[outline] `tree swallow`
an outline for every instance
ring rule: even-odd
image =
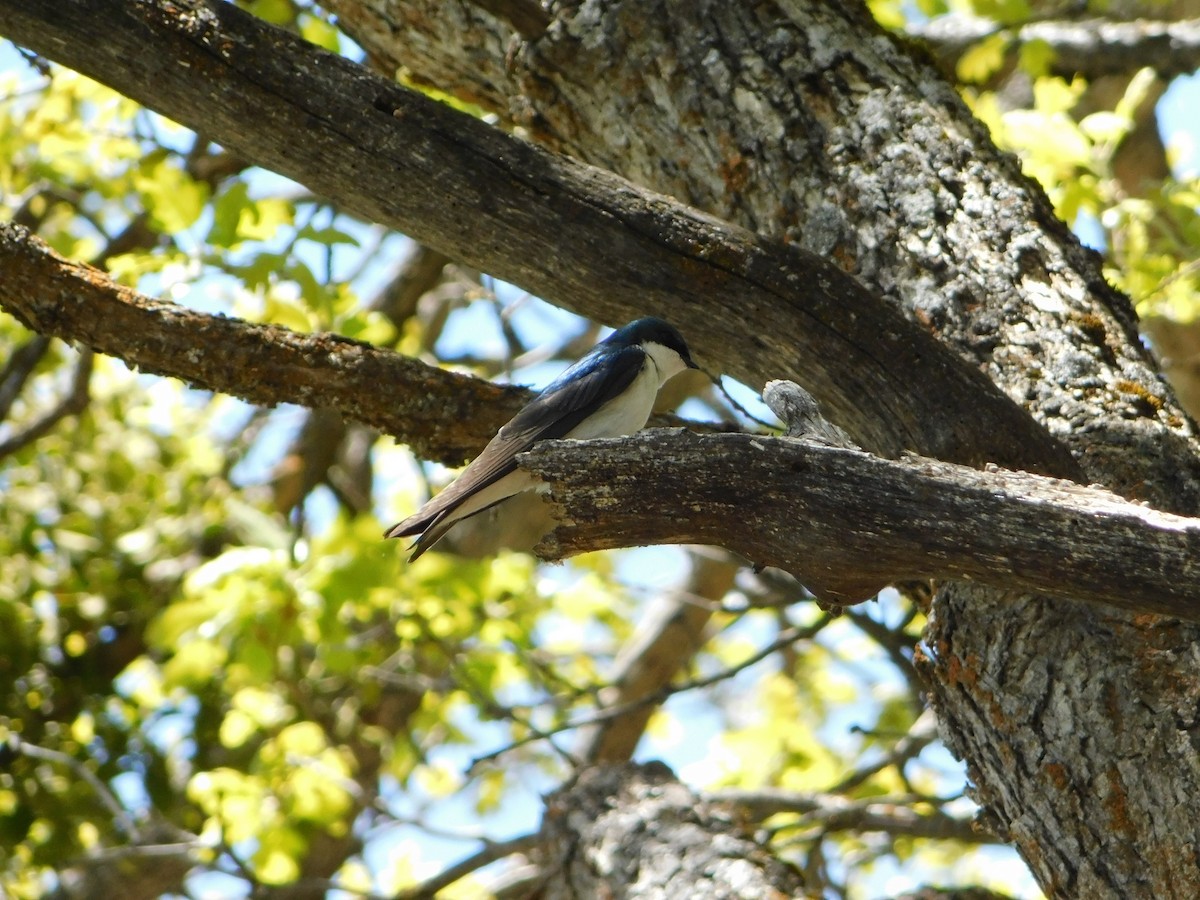
[[[386,530],[385,538],[419,535],[411,548],[411,562],[440,540],[454,524],[534,486],[534,478],[518,469],[516,457],[538,441],[550,439],[587,439],[622,436],[639,431],[647,421],[660,388],[667,380],[687,368],[697,368],[681,335],[673,326],[655,317],[640,318],[613,333],[558,377],[500,429],[477,458],[470,463],[455,481],[413,515]]]

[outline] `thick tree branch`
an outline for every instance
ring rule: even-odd
[[[869,454],[792,439],[744,435],[695,435],[673,430],[657,430],[628,438],[594,442],[543,442],[521,457],[523,466],[550,484],[563,524],[538,547],[547,558],[561,558],[588,550],[665,543],[709,543],[727,546],[754,561],[788,570],[820,596],[845,603],[866,599],[887,583],[922,578],[971,581],[1011,590],[1106,603],[1128,610],[1200,622],[1200,522],[1124,501],[1108,491],[1014,471],[981,471],[927,459],[884,460]]]
[[[651,309],[679,323],[700,352],[753,385],[770,373],[795,378],[809,386],[863,445],[889,456],[904,448],[973,465],[989,461],[1070,476],[1076,471],[1069,454],[985,377],[821,256],[734,227],[605,172],[546,152],[258,21],[230,4],[206,1],[186,10],[162,0],[59,3],[51,0],[0,0],[6,35],[197,129],[248,159],[294,178],[365,218],[397,227],[432,247],[594,318],[618,322]],[[206,90],[195,91],[196,77],[204,78]]]
[[[148,298],[113,282],[91,266],[64,260],[19,226],[0,223],[0,305],[35,332],[79,343],[118,357],[141,370],[180,378],[200,388],[228,393],[258,404],[294,403],[331,409],[403,439],[426,457],[456,464],[475,453],[530,395],[527,390],[499,385],[432,367],[407,357],[329,334],[300,335],[283,328],[194,312],[170,302]]]
[[[1054,51],[1050,70],[1067,76],[1078,74],[1093,79],[1106,75],[1131,74],[1145,67],[1153,68],[1163,79],[1200,69],[1200,20],[1189,20],[1172,22],[1147,20],[1115,21],[1100,19],[1032,22],[1012,30],[991,20],[966,14],[950,14],[910,27],[909,34],[926,42],[941,60],[952,65],[972,46],[994,34],[1005,34],[1013,49],[1036,42],[1044,43]]]
[[[1196,538],[1189,521],[1121,502],[1104,492],[1045,481],[1022,473],[980,473],[930,461],[889,463],[852,451],[819,451],[804,444],[743,436],[658,435],[605,444],[582,466],[572,444],[543,445],[526,456],[531,470],[554,483],[570,520],[545,548],[552,556],[640,543],[728,543],[730,514],[749,524],[746,545],[730,547],[759,562],[787,569],[834,599],[861,599],[892,579],[961,578],[1063,596],[1088,596],[1127,608],[1197,619],[1182,600],[1200,595],[1200,582],[1186,560]],[[283,329],[198,314],[120,288],[91,267],[64,261],[16,226],[0,226],[1,304],[35,330],[118,354],[134,365],[261,403],[294,402],[340,409],[348,416],[402,436],[428,455],[458,460],[478,447],[526,394],[432,368],[409,359],[330,335],[297,335]],[[961,522],[989,522],[969,544],[962,539]],[[712,486],[762,485],[762,494],[730,494]],[[804,474],[782,485],[778,472],[798,466]],[[1024,534],[1037,536],[1036,546],[1007,545]],[[380,395],[378,384],[394,385],[396,394]],[[788,534],[793,516],[801,534]]]

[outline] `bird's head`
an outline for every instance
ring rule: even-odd
[[[644,350],[658,368],[661,383],[687,368],[699,368],[692,359],[684,338],[675,327],[657,317],[646,317],[635,320],[616,331],[602,343],[614,349],[637,346]]]

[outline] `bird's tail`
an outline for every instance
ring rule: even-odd
[[[409,548],[409,562],[414,561],[441,539],[457,520],[449,517],[449,510],[442,510],[432,515],[420,512],[398,523],[384,532],[385,539],[419,535]]]

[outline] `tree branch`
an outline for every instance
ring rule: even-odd
[[[690,569],[686,582],[676,589],[657,598],[615,659],[610,684],[599,693],[604,709],[621,708],[627,710],[624,714],[602,719],[582,730],[577,750],[579,757],[591,764],[614,764],[631,758],[653,714],[667,695],[664,691],[693,658],[706,639],[706,628],[720,600],[732,587],[737,565],[725,554],[706,554],[701,550],[690,553]],[[710,601],[698,603],[694,599]]]
[[[486,865],[514,854],[527,852],[537,845],[537,834],[527,834],[499,842],[485,841],[483,847],[477,852],[440,872],[436,875],[415,887],[403,890],[396,895],[396,900],[426,900],[434,897],[443,889],[467,876]]]
[[[111,815],[115,825],[124,836],[134,841],[139,840],[140,834],[138,825],[107,785],[83,763],[66,753],[56,750],[35,745],[11,735],[6,744],[7,748],[16,753],[27,757],[57,764],[69,769],[89,786]]]
[[[80,415],[88,406],[90,383],[94,360],[94,352],[89,348],[82,351],[76,364],[69,391],[55,406],[44,413],[22,431],[0,442],[0,459],[16,452],[49,432],[63,419],[72,415]]]
[[[10,357],[0,372],[0,420],[6,419],[12,405],[20,394],[26,382],[49,349],[51,339],[42,335],[37,335],[11,353]]]
[[[881,798],[854,800],[831,794],[793,791],[773,788],[751,789],[729,789],[713,792],[707,796],[711,801],[734,804],[753,821],[760,821],[781,813],[796,813],[801,815],[800,827],[819,827],[826,831],[851,830],[859,833],[881,831],[894,835],[990,844],[999,843],[996,837],[980,830],[969,820],[960,819],[939,811],[926,814],[919,813],[903,802],[889,802]]]
[[[788,570],[824,599],[845,603],[866,599],[889,582],[925,578],[973,581],[1006,589],[1109,604],[1139,613],[1154,613],[1200,622],[1200,522],[1125,501],[1108,491],[995,467],[982,471],[917,457],[892,462],[861,452],[790,439],[747,435],[694,435],[675,430],[656,430],[628,438],[589,442],[541,442],[520,458],[522,466],[549,484],[562,523],[537,549],[545,558],[558,559],[588,550],[665,543],[722,544],[758,563]]]
[[[964,14],[950,14],[910,27],[907,34],[926,42],[942,62],[952,65],[973,45],[994,34],[1007,34],[1012,50],[1036,42],[1044,43],[1054,51],[1050,71],[1068,76],[1079,74],[1091,79],[1106,75],[1131,74],[1144,67],[1152,67],[1163,79],[1200,69],[1200,19],[1171,22],[1146,20],[1122,21],[1095,19],[1080,21],[1045,21],[1029,23],[1010,30],[990,19]]]
[[[316,408],[327,407],[400,438],[428,458],[455,464],[474,454],[531,395],[526,389],[499,385],[432,367],[402,355],[329,334],[301,335],[283,328],[194,312],[169,302],[150,298],[115,283],[93,267],[63,259],[19,226],[0,222],[0,305],[35,332],[77,342],[120,358],[141,370],[180,378],[199,388],[228,393],[258,404],[294,403]]]
[[[914,722],[908,733],[901,738],[890,750],[877,760],[863,765],[848,773],[825,791],[829,794],[842,794],[850,792],[868,780],[874,775],[885,768],[896,767],[902,777],[905,764],[920,753],[938,738],[936,720],[932,710],[926,708]]]
[[[130,3],[112,0],[64,4],[50,0],[0,0],[7,35],[195,129],[248,159],[297,180],[356,214],[400,229],[422,242],[569,308],[612,323],[652,309],[681,325],[701,355],[721,360],[730,373],[754,385],[770,374],[795,378],[809,386],[861,444],[889,456],[905,448],[972,465],[989,461],[1070,476],[1077,470],[1067,451],[984,376],[824,258],[727,224],[606,172],[547,152],[305,43],[227,4],[209,0],[187,8],[161,0]],[[194,90],[199,74],[207,89]]]

